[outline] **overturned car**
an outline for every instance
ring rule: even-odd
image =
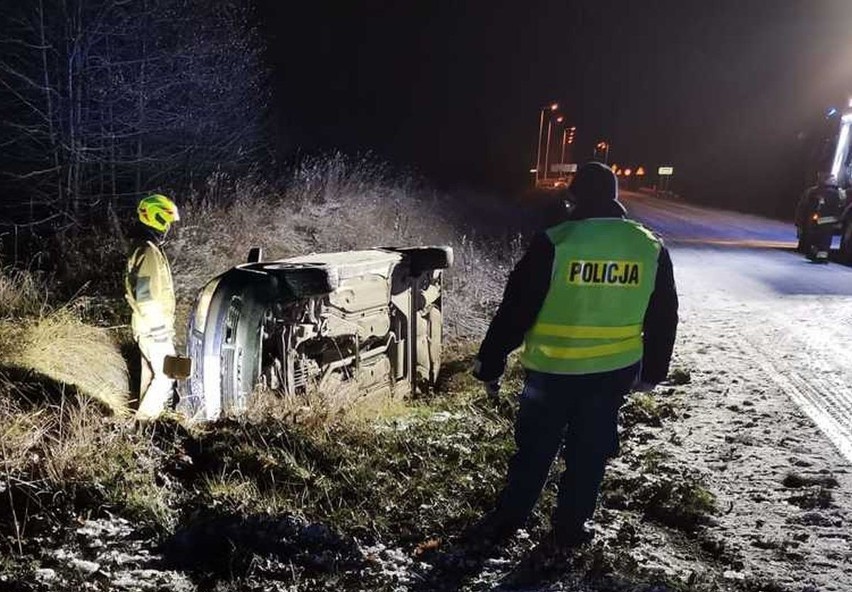
[[[248,263],[236,266],[212,280],[201,291],[190,314],[186,353],[192,361],[192,372],[183,386],[177,410],[194,419],[213,420],[223,414],[237,414],[246,409],[256,388],[262,386],[289,395],[305,394],[309,389],[331,396],[343,387],[361,396],[378,395],[401,398],[418,387],[435,383],[440,368],[442,333],[442,271],[452,265],[452,250],[448,247],[387,248],[311,255],[264,262],[259,249],[252,249]]]

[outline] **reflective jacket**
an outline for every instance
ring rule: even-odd
[[[525,336],[522,363],[529,370],[557,374],[579,374],[605,372],[629,366],[641,360],[643,352],[643,321],[654,286],[661,243],[652,233],[636,222],[623,219],[589,219],[581,221],[568,221],[546,231],[555,249],[550,287],[535,322]]]
[[[174,333],[175,295],[172,276],[169,264],[161,248],[151,241],[147,241],[135,250],[128,261],[125,278],[125,297],[133,312],[131,324],[134,336],[137,340],[144,336],[172,337]]]
[[[503,374],[509,353],[523,344],[526,336],[535,323],[550,289],[556,255],[554,245],[548,234],[543,232],[534,236],[527,250],[510,275],[499,307],[491,322],[476,359],[474,373],[477,378],[486,382],[497,379]],[[657,384],[666,378],[672,354],[678,321],[678,301],[671,260],[667,249],[662,245],[657,262],[654,287],[643,322],[643,334],[642,381]],[[617,201],[613,201],[575,209],[570,215],[570,219],[576,221],[617,218],[624,218],[625,211]]]

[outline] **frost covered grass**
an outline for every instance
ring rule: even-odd
[[[160,189],[177,200],[182,220],[173,227],[166,243],[178,293],[178,327],[182,324],[198,291],[213,277],[244,261],[251,247],[261,247],[267,260],[311,253],[390,246],[451,245],[455,250],[455,266],[445,274],[445,324],[449,337],[478,337],[501,296],[505,277],[520,253],[524,242],[507,223],[514,215],[496,211],[507,206],[490,196],[450,196],[436,191],[412,174],[396,172],[372,156],[352,157],[337,153],[303,158],[273,183],[253,174],[235,179],[224,174],[211,176],[204,185],[183,194]],[[137,225],[134,203],[128,202],[120,218],[75,235],[58,237],[39,261],[55,274],[50,293],[52,300],[80,298],[90,299],[87,318],[94,324],[119,325],[127,322],[128,311],[122,295],[124,266],[132,244],[130,229]],[[0,282],[0,319],[3,315],[4,302],[26,293],[28,302],[38,304],[37,292],[10,289]]]
[[[273,522],[289,515],[305,524],[317,524],[342,536],[411,550],[424,541],[452,539],[491,508],[513,447],[511,432],[511,402],[495,407],[479,389],[472,389],[467,370],[471,350],[456,347],[447,360],[450,372],[442,377],[446,395],[434,395],[384,408],[372,416],[337,414],[333,417],[281,416],[269,407],[250,418],[228,419],[192,431],[169,417],[144,430],[135,432],[120,420],[105,418],[99,407],[71,395],[58,398],[58,404],[29,403],[4,390],[0,399],[0,440],[4,445],[1,494],[13,503],[0,505],[0,534],[7,545],[3,553],[29,560],[46,538],[64,539],[65,526],[77,512],[102,520],[114,515],[132,520],[137,528],[159,533],[168,542],[175,530],[208,521]],[[204,561],[190,569],[213,569]],[[21,517],[41,516],[36,522]]]
[[[603,485],[601,502],[604,507],[638,513],[642,517],[672,528],[692,533],[708,522],[710,517],[717,512],[715,496],[708,490],[701,474],[675,462],[664,443],[657,441],[650,429],[659,428],[667,420],[677,417],[677,410],[672,404],[661,400],[660,395],[653,393],[633,393],[621,410],[622,453],[618,463],[607,472]]]
[[[407,544],[429,536],[447,536],[457,532],[487,511],[503,475],[511,449],[510,422],[483,411],[476,413],[470,407],[464,412],[413,407],[409,414],[371,426],[331,425],[322,430],[298,425],[283,426],[276,422],[244,423],[224,422],[199,443],[203,453],[193,458],[193,464],[205,468],[190,485],[200,497],[198,505],[222,513],[291,513],[312,521],[327,523],[351,535],[388,537]]]
[[[182,201],[182,222],[176,226],[168,249],[173,256],[175,277],[185,306],[206,281],[245,259],[250,247],[262,247],[266,259],[284,258],[312,252],[327,252],[388,246],[447,245],[454,247],[455,265],[445,275],[447,335],[466,337],[480,335],[502,293],[503,282],[512,264],[521,255],[522,241],[507,231],[497,240],[478,236],[455,200],[428,187],[411,175],[396,173],[373,157],[350,157],[334,153],[323,156],[303,158],[276,187],[252,177],[240,179],[214,178],[203,193]]]
[[[47,298],[45,288],[33,274],[26,271],[9,268],[4,269],[0,268],[0,319],[9,319],[36,316],[45,311]]]
[[[448,371],[443,374],[442,393],[354,412],[328,415],[320,411],[296,413],[291,407],[270,403],[238,419],[224,419],[181,441],[192,470],[182,474],[182,486],[193,499],[192,505],[218,515],[291,514],[311,522],[328,523],[346,534],[391,539],[401,544],[421,541],[425,537],[445,537],[455,534],[488,511],[505,474],[507,460],[513,449],[510,403],[496,408],[468,378],[470,348],[454,347],[448,355]],[[173,447],[172,433],[166,432],[153,440]]]
[[[18,405],[0,410],[0,435],[17,453],[3,456],[14,512],[0,515],[0,528],[8,544],[20,536],[23,562],[8,566],[11,574],[38,555],[34,536],[62,545],[64,528],[73,515],[83,511],[91,519],[114,520],[113,516],[132,520],[137,530],[155,532],[179,567],[224,590],[246,589],[246,579],[254,577],[260,587],[266,573],[304,589],[393,589],[423,562],[442,562],[464,530],[492,509],[513,449],[512,427],[521,375],[518,365],[512,364],[500,401],[490,401],[469,373],[475,344],[450,344],[438,391],[401,403],[374,409],[372,414],[300,414],[269,401],[244,417],[227,419],[192,430],[169,417],[138,433],[74,398],[66,398],[57,406]],[[647,523],[692,533],[703,524],[704,517],[713,512],[713,501],[697,476],[679,469],[658,442],[625,447],[618,461],[630,471],[616,470],[604,485],[601,522]],[[590,549],[578,556],[574,569],[586,574],[629,574],[635,584],[649,576],[638,566],[628,567],[629,527],[624,525],[615,546]],[[547,530],[557,475],[562,467],[557,463],[533,518],[530,533],[536,541]],[[46,533],[44,523],[21,521],[20,516],[43,514],[54,527]],[[661,408],[664,403],[641,401],[644,408]],[[398,563],[401,575],[387,575]],[[4,551],[19,557],[14,545]]]
[[[0,531],[11,533],[20,551],[33,526],[30,515],[57,521],[78,504],[122,507],[132,514],[162,522],[169,512],[154,479],[144,442],[127,430],[128,368],[111,331],[84,322],[75,304],[53,304],[48,297],[49,285],[28,272],[5,270],[0,274],[0,454],[0,486],[3,502],[0,506]]]
[[[104,417],[103,409],[87,398],[64,393],[60,383],[47,384],[43,381],[27,384],[19,377],[13,379],[4,374],[0,388],[0,440],[2,451],[0,462],[0,480],[4,503],[0,504],[0,529],[4,534],[13,533],[19,545],[47,528],[64,523],[70,513],[83,509],[87,512],[118,511],[155,525],[164,526],[172,519],[165,490],[156,483],[156,454],[141,437],[128,430],[125,421]],[[37,403],[26,396],[28,390],[48,399]]]

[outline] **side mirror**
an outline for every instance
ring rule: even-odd
[[[261,247],[253,247],[249,250],[247,258],[246,263],[258,263],[262,261],[263,255],[263,251]]]

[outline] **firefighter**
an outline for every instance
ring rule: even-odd
[[[625,218],[626,212],[617,199],[617,179],[608,167],[593,161],[580,168],[570,188],[571,205],[560,223],[535,237],[508,279],[502,302],[480,347],[473,371],[491,397],[497,397],[508,354],[523,343],[521,362],[527,373],[515,425],[516,451],[509,464],[507,481],[493,512],[472,529],[472,536],[490,544],[507,538],[524,525],[541,492],[554,458],[560,453],[566,465],[561,477],[549,541],[561,549],[582,545],[594,536],[587,524],[594,511],[607,460],[618,452],[617,416],[626,395],[631,389],[647,391],[666,378],[676,333],[678,303],[670,255],[659,238],[638,223]]]
[[[796,215],[797,230],[799,237],[799,243],[798,250],[806,255],[812,261],[823,263],[827,263],[835,228],[838,224],[845,200],[845,193],[838,187],[836,177],[828,172],[820,172],[817,176],[817,184],[805,191],[798,204]]]
[[[141,354],[141,374],[137,420],[146,421],[156,419],[170,402],[174,391],[174,381],[164,373],[164,364],[167,356],[175,357],[174,334],[175,294],[170,266],[163,250],[163,243],[172,223],[180,220],[177,206],[166,196],[155,194],[141,200],[137,209],[138,218],[144,226],[144,236],[128,261],[125,278],[126,298],[132,311],[132,330]]]

